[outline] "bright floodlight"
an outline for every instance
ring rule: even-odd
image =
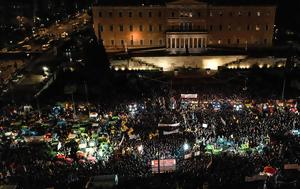
[[[142,153],[143,149],[143,146],[141,145],[140,144],[137,148],[137,150],[140,152],[138,153]]]
[[[189,148],[189,144],[185,143],[184,143],[183,147],[184,151],[187,151]]]
[[[49,68],[45,66],[44,65],[43,69],[45,72],[49,70]]]

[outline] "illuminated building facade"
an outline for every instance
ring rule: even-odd
[[[93,12],[94,28],[97,38],[102,40],[107,51],[123,51],[127,49],[140,48],[150,48],[161,47],[170,52],[184,52],[197,53],[203,51],[208,47],[236,47],[240,48],[257,47],[268,47],[272,46],[273,32],[276,8],[274,5],[242,5],[238,6],[228,5],[217,5],[194,0],[178,0],[160,4],[118,5],[120,4],[108,5],[98,5],[93,7]]]

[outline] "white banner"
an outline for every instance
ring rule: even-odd
[[[198,95],[196,94],[181,94],[181,98],[192,98],[193,99],[198,98]]]
[[[184,155],[184,159],[188,159],[192,157],[192,153],[191,153]]]
[[[177,130],[169,131],[163,131],[163,135],[167,135],[174,134],[179,132],[179,129],[175,129]]]
[[[177,127],[181,124],[180,123],[168,124],[164,124],[160,123],[159,122],[158,127]]]
[[[130,140],[134,139],[138,139],[140,137],[139,134],[137,135],[130,135],[129,138]]]

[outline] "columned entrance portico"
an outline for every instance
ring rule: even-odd
[[[207,46],[207,33],[203,32],[167,32],[166,35],[166,43],[167,51],[168,51],[175,54],[176,53],[183,53],[187,52],[192,53],[197,53],[201,52],[205,50]]]

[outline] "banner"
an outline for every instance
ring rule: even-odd
[[[186,98],[184,99],[190,98],[194,98],[192,99],[198,98],[198,95],[196,94],[181,94],[181,98]]]
[[[192,153],[191,153],[184,155],[184,159],[188,159],[192,157]]]
[[[194,156],[200,156],[200,151],[196,151],[194,154]]]
[[[300,170],[300,165],[298,164],[285,164],[284,167],[285,170],[294,170],[292,169],[296,170]]]
[[[158,127],[177,127],[181,124],[180,123],[168,124],[164,124],[160,123],[159,122]]]
[[[163,135],[169,135],[174,134],[179,132],[179,129],[175,129],[177,130],[169,131],[163,131]]]
[[[137,135],[129,135],[129,139],[131,140],[134,139],[138,139],[140,137],[139,134]]]
[[[245,182],[250,182],[257,181],[266,180],[267,178],[267,176],[265,175],[255,175],[251,177],[247,177],[246,175],[245,180]]]

